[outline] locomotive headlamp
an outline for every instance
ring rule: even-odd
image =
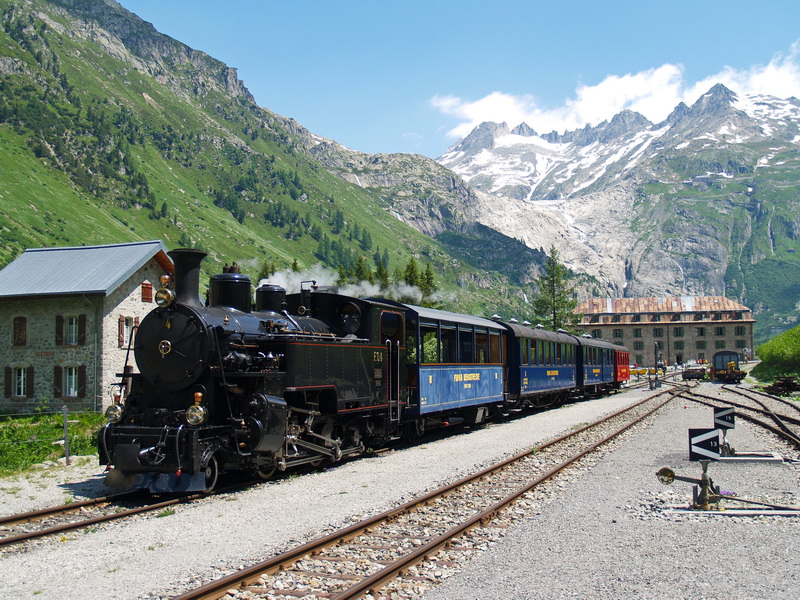
[[[185,413],[187,421],[190,425],[200,425],[205,421],[207,416],[207,412],[206,408],[200,405],[196,404],[187,408]]]
[[[108,422],[112,424],[119,423],[122,419],[124,414],[124,410],[121,404],[113,404],[105,411],[105,416]]]
[[[162,287],[171,287],[172,285],[173,277],[170,273],[165,273],[160,276],[159,280],[161,288]]]
[[[164,308],[170,306],[173,302],[175,298],[175,293],[170,289],[166,288],[162,288],[157,291],[155,295],[155,300],[158,307]]]

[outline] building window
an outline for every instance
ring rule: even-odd
[[[641,314],[634,314],[632,320],[632,322],[641,322]]]
[[[34,371],[32,366],[7,366],[5,369],[5,397],[26,398],[32,395],[34,386],[33,375]]]
[[[13,318],[13,340],[12,342],[13,346],[26,346],[27,342],[27,318],[22,316]]]
[[[14,367],[13,372],[13,395],[16,397],[27,397],[27,375],[25,367]]]
[[[66,345],[85,345],[86,319],[86,315],[81,314],[77,316],[70,316],[56,315],[55,322],[56,338],[55,342],[57,346]]]
[[[714,321],[722,320],[722,313],[714,313],[713,318]]]
[[[66,397],[77,397],[78,393],[78,371],[76,366],[66,366],[63,370],[63,395]]]
[[[681,327],[676,327],[673,329],[673,333],[675,337],[683,337],[684,333],[684,329]]]
[[[653,337],[658,338],[664,337],[663,336],[663,328],[654,328],[653,331]]]
[[[621,321],[621,315],[617,314],[614,314],[612,318],[612,323],[620,323]]]
[[[715,348],[719,349],[723,349],[726,347],[726,343],[725,340],[716,340],[715,343]]]
[[[738,336],[744,336],[746,331],[744,326],[738,326],[736,327],[735,328],[735,335]]]
[[[594,338],[599,339],[602,337],[602,333],[601,330],[597,329],[593,329],[595,330],[592,330],[591,335]]]
[[[621,329],[613,329],[613,338],[618,339],[622,339],[623,337],[623,330]]]
[[[661,320],[661,315],[659,314],[654,314],[652,317],[652,322],[660,322]]]
[[[705,318],[705,314],[702,312],[698,312],[696,315],[696,316],[695,320],[700,321],[704,320]]]
[[[641,338],[642,336],[642,330],[641,328],[637,328],[633,330],[633,337],[636,338]]]
[[[118,322],[118,346],[121,348],[128,347],[131,341],[135,327],[138,326],[139,318],[129,317],[120,314]]]
[[[593,323],[598,323],[599,321],[599,315],[591,315],[590,321],[588,322]]]
[[[706,335],[705,331],[705,327],[697,327],[696,330],[696,335],[699,337],[703,337]]]
[[[706,347],[706,342],[704,341],[697,341],[695,345],[697,349],[705,349]]]
[[[735,346],[737,349],[741,349],[746,348],[746,340],[736,340],[735,342]]]
[[[674,344],[674,349],[677,350],[683,350],[684,348],[684,341],[680,340],[681,341],[675,341]]]
[[[715,327],[715,336],[725,336],[725,328],[723,327]]]
[[[742,320],[743,318],[743,313],[741,312],[736,312],[734,315],[734,320]]]
[[[671,321],[672,320],[674,322],[679,322],[683,319],[682,318],[680,313],[675,313],[672,317]]]
[[[636,354],[638,355],[635,355],[635,361],[637,365],[645,364],[644,363],[644,355],[640,354]]]
[[[141,286],[142,302],[150,303],[153,302],[153,285],[148,282],[143,282]]]
[[[65,329],[64,340],[66,345],[77,345],[78,337],[78,320],[77,316],[69,316],[65,318]]]
[[[55,365],[53,382],[54,388],[53,396],[57,398],[63,397],[82,398],[86,396],[86,367],[69,365],[67,366]]]
[[[642,341],[635,341],[634,344],[634,350],[644,350],[644,342]]]

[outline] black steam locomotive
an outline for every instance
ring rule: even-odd
[[[291,295],[278,286],[266,285],[257,288],[253,308],[251,280],[233,271],[212,276],[206,305],[199,299],[199,277],[203,251],[183,249],[170,252],[175,265],[175,289],[163,288],[156,295],[158,306],[143,319],[135,335],[134,352],[138,374],[126,367],[118,400],[107,411],[108,424],[99,435],[100,462],[109,466],[108,485],[171,492],[211,490],[222,472],[247,471],[267,480],[277,470],[336,461],[403,436],[416,437],[430,427],[481,422],[519,406],[545,404],[582,393],[598,393],[619,387],[627,378],[628,350],[603,342],[508,323],[376,299],[355,299],[315,285]]]

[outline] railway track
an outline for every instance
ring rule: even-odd
[[[727,398],[700,393],[696,391],[687,391],[682,396],[688,399],[712,407],[735,407],[735,416],[749,421],[766,430],[770,431],[800,450],[800,418],[797,414],[800,410],[797,406],[786,400],[739,387],[722,386],[721,390],[739,397],[742,401],[737,401]],[[790,407],[793,414],[785,414]]]
[[[174,505],[194,502],[209,494],[199,494],[166,500],[146,499],[142,505],[143,494],[136,492],[129,492],[13,515],[0,518],[0,548],[4,552],[25,550],[24,544],[39,538],[65,533],[136,515],[162,510]],[[136,504],[130,508],[124,508],[132,504]]]
[[[447,546],[452,551],[462,547],[466,550],[475,544],[468,539],[476,532],[480,540],[491,536],[494,520],[509,507],[580,460],[643,420],[690,386],[682,385],[656,393],[636,404],[536,448],[513,457],[393,509],[307,543],[267,560],[177,596],[178,600],[223,598],[230,592],[234,597],[305,598],[328,598],[339,600],[362,597],[368,593],[377,594],[385,586],[396,585],[399,574],[413,574],[419,564]]]

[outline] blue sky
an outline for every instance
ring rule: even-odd
[[[625,107],[637,110],[655,122],[664,118],[679,101],[691,103],[718,81],[741,93],[767,93],[781,97],[800,96],[800,3],[795,0],[753,2],[734,0],[653,1],[425,0],[232,0],[121,0],[121,4],[163,32],[234,67],[260,106],[292,118],[315,133],[366,153],[409,152],[436,157],[483,120],[505,121],[512,127],[524,120],[540,133],[568,130],[609,119]]]

